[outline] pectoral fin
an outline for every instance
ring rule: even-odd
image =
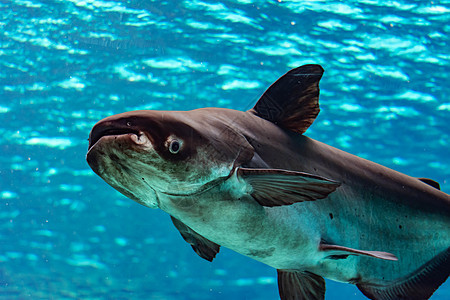
[[[375,251],[370,251],[360,250],[342,246],[328,244],[323,241],[318,248],[322,251],[330,251],[330,258],[334,258],[339,257],[344,258],[349,255],[357,255],[368,256],[380,259],[395,261],[399,259],[393,254],[387,252]]]
[[[190,244],[194,251],[201,257],[211,262],[219,251],[221,246],[207,239],[193,230],[182,222],[175,218],[171,216],[171,219],[173,223],[178,230],[185,241]]]
[[[278,282],[279,292],[281,300],[323,300],[325,296],[325,282],[322,277],[312,273],[306,271],[304,272],[300,271],[278,270]]]
[[[290,205],[294,203],[306,201],[312,201],[325,198],[337,188],[340,184],[334,181],[318,176],[306,173],[276,169],[261,169],[239,168],[236,171],[238,178],[247,182],[252,188],[251,196],[261,205],[271,207],[275,206]]]

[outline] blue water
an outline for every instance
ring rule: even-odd
[[[201,260],[182,239],[166,214],[139,205],[116,192],[92,172],[85,161],[88,133],[96,121],[111,114],[138,109],[186,110],[206,106],[228,107],[241,110],[250,109],[266,88],[289,69],[308,63],[320,63],[326,71],[321,82],[321,113],[306,135],[413,176],[431,178],[439,182],[443,191],[450,193],[450,96],[449,73],[450,1],[444,1],[260,1],[240,0],[216,2],[211,0],[155,1],[2,0],[0,7],[0,299],[277,299],[276,273],[273,269],[223,248],[213,263]],[[366,299],[354,286],[327,281],[327,299]],[[434,294],[433,299],[450,299],[450,284],[446,283]]]

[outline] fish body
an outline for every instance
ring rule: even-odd
[[[168,213],[182,236],[202,258],[213,261],[221,245],[277,269],[281,299],[323,299],[325,291],[324,278],[355,284],[370,299],[427,299],[448,277],[450,269],[450,196],[439,190],[439,185],[432,180],[414,178],[337,149],[303,135],[318,114],[318,83],[324,70],[318,65],[307,65],[292,70],[283,76],[265,92],[253,109],[245,112],[220,108],[204,108],[191,111],[134,111],[109,117],[96,124],[91,132],[87,160],[92,169],[109,184],[130,198],[148,207],[159,208]]]

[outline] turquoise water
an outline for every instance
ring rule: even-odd
[[[450,98],[449,71],[450,1],[248,1],[149,1],[6,0],[0,4],[0,299],[277,299],[276,271],[224,248],[212,264],[201,260],[183,240],[163,212],[143,207],[116,192],[92,172],[85,161],[88,133],[96,121],[111,114],[138,109],[186,110],[206,106],[228,107],[240,110],[250,109],[266,88],[289,69],[307,63],[320,63],[326,70],[321,83],[321,114],[306,134],[326,143],[413,176],[431,178],[439,182],[443,191],[450,193]],[[354,286],[327,281],[327,299],[366,299]],[[446,283],[434,294],[433,299],[450,299],[450,284]]]

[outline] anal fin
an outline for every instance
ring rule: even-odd
[[[221,246],[207,239],[193,230],[182,222],[175,218],[171,216],[171,220],[182,236],[185,241],[190,244],[194,251],[201,257],[211,262],[219,251]]]
[[[367,284],[363,283],[357,284],[359,290],[370,299],[379,300],[396,300],[401,299],[420,300],[429,299],[439,286],[446,281],[450,274],[450,247],[445,250],[411,274],[407,276],[388,284],[384,285]]]
[[[312,273],[305,271],[300,271],[282,270],[278,269],[278,283],[280,298],[282,300],[323,300],[325,296],[325,282],[322,277]]]

